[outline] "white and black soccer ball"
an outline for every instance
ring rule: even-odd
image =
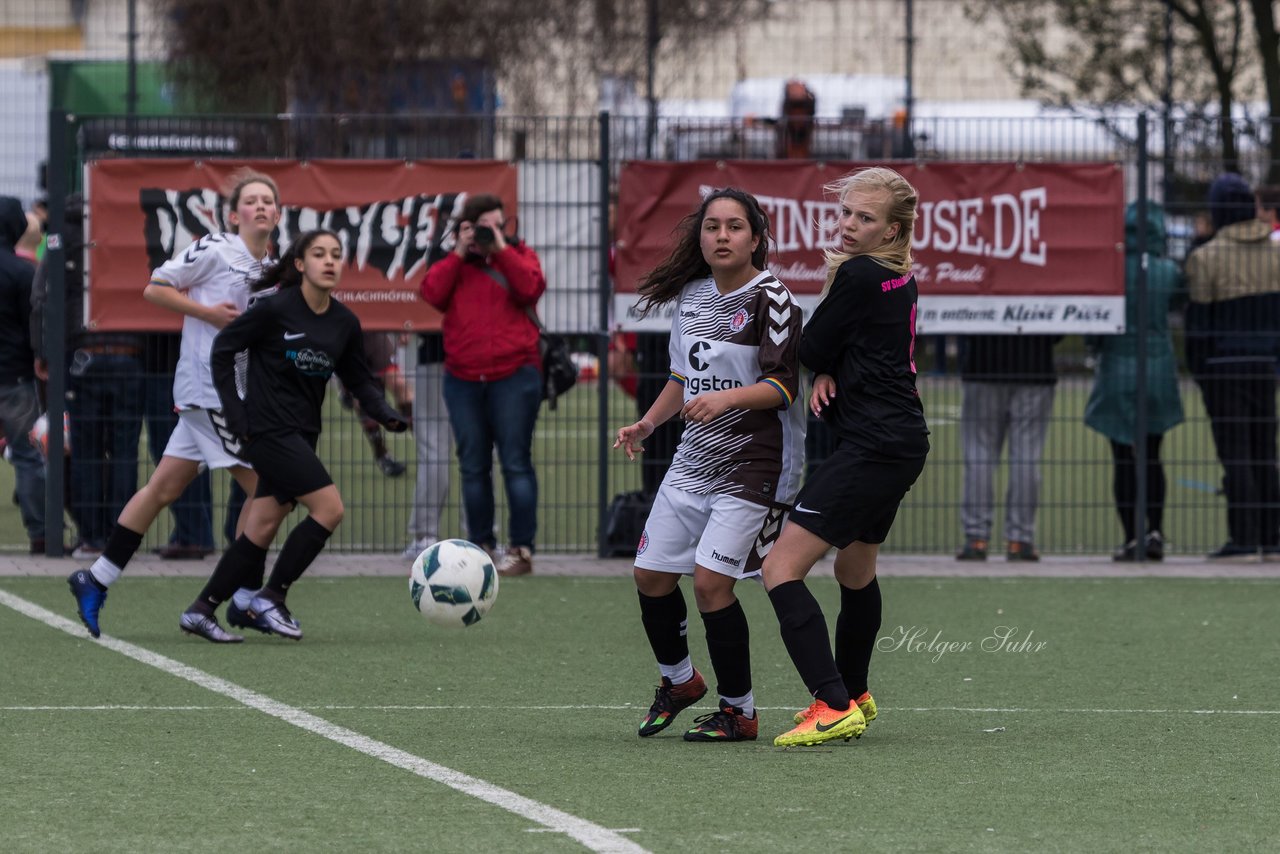
[[[458,628],[473,625],[487,614],[497,597],[499,577],[487,551],[463,539],[446,539],[436,543],[421,552],[413,562],[409,576],[409,589],[415,608],[430,622],[443,627]]]

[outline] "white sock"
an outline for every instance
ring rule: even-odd
[[[753,692],[749,692],[741,697],[721,697],[721,707],[727,705],[736,707],[742,710],[743,715],[748,718],[754,717],[754,703]]]
[[[694,670],[690,657],[686,656],[682,661],[675,665],[669,665],[659,664],[660,671],[661,675],[669,679],[673,685],[677,685],[687,682],[693,678]]]
[[[120,578],[123,570],[103,556],[99,556],[91,566],[89,571],[93,578],[105,587],[109,587]]]
[[[256,591],[241,587],[235,592],[232,598],[233,604],[238,608],[242,610],[247,610],[253,599]]]

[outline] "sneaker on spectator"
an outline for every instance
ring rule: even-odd
[[[510,546],[501,560],[496,566],[499,575],[509,577],[529,574],[533,573],[532,553],[529,548],[521,546]]]
[[[402,554],[402,558],[409,560],[416,559],[421,552],[438,542],[438,538],[429,536],[416,539],[407,545]]]
[[[1031,542],[1021,541],[1010,541],[1007,543],[1006,556],[1006,560],[1012,562],[1036,562],[1040,560],[1040,556]]]
[[[1208,560],[1242,563],[1257,563],[1260,559],[1260,549],[1255,546],[1246,546],[1237,544],[1232,541],[1227,541],[1224,545],[1207,555]]]
[[[71,557],[76,560],[93,560],[102,555],[103,549],[103,545],[89,543],[85,541],[79,541],[71,553]]]
[[[964,546],[961,551],[957,553],[956,558],[959,561],[983,561],[987,560],[988,541],[984,539],[972,538],[968,538]]]

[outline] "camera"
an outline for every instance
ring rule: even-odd
[[[491,245],[495,242],[496,238],[494,230],[490,227],[477,224],[474,228],[474,239],[477,244],[484,246]]]

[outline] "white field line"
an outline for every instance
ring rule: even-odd
[[[1084,714],[1111,715],[1207,715],[1280,716],[1280,710],[1262,709],[1131,709],[986,707],[893,707],[881,703],[881,711],[928,713]],[[245,706],[185,705],[178,706],[113,704],[88,706],[0,705],[0,712],[85,712],[108,711],[174,712],[237,711]],[[333,711],[429,711],[480,712],[490,708],[464,705],[413,705],[409,704],[371,705],[319,704],[293,707],[300,710]],[[514,711],[608,711],[633,712],[640,710],[640,706],[628,705],[503,705]],[[793,707],[756,706],[761,711],[794,711]],[[695,710],[712,706],[693,706]]]
[[[209,690],[307,731],[422,777],[439,783],[532,821],[551,831],[564,833],[592,851],[645,854],[645,849],[611,830],[492,784],[427,760],[324,720],[299,708],[288,705],[185,664],[104,634],[97,642],[103,647]],[[62,617],[21,598],[0,590],[0,603],[26,616],[78,638],[84,638],[84,629],[79,623]]]

